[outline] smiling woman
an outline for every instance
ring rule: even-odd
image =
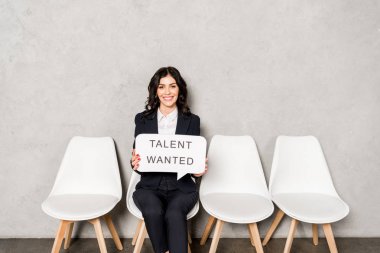
[[[140,155],[133,152],[131,163],[133,169],[141,175],[141,181],[136,185],[136,189],[132,196],[137,207],[141,210],[151,242],[156,253],[180,253],[187,252],[188,245],[186,216],[198,201],[199,195],[191,176],[198,177],[203,175],[207,170],[207,164],[203,173],[197,174],[187,174],[177,180],[177,173],[151,172],[138,172],[139,167]],[[149,95],[144,112],[137,114],[135,118],[135,138],[140,134],[161,134],[200,135],[200,120],[198,116],[191,113],[187,101],[187,86],[179,71],[173,67],[165,67],[159,69],[152,77],[148,87]],[[161,156],[155,154],[149,157],[148,162],[169,165],[173,163],[192,165],[194,161],[190,157],[168,156]],[[191,142],[181,140],[167,143],[159,141],[151,140],[151,145],[157,148],[189,148]]]
[[[182,77],[177,69],[173,67],[167,67],[165,68],[161,68],[155,73],[151,79],[148,87],[149,95],[145,108],[143,115],[146,116],[156,112],[159,106],[161,112],[166,116],[171,112],[178,108],[179,111],[185,115],[190,115],[190,109],[187,103],[187,85],[185,81]]]

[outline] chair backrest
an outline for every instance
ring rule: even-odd
[[[114,142],[111,137],[81,137],[77,136],[72,138],[68,145],[54,184],[53,188],[50,195],[75,194],[102,194],[115,196],[120,199],[122,194],[119,170]]]
[[[280,193],[318,193],[337,196],[321,146],[317,139],[313,136],[279,136],[276,141],[274,155],[272,165],[269,188],[272,195]]]
[[[251,193],[270,198],[256,144],[252,137],[248,136],[226,136],[216,135],[212,138],[208,152],[208,171],[202,178],[200,189],[200,195],[203,195],[211,193]]]

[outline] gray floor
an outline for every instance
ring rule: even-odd
[[[53,239],[0,239],[0,253],[27,253],[31,252],[35,253],[50,252],[53,244]],[[336,242],[340,253],[380,253],[380,238],[337,238]],[[252,253],[256,252],[250,243],[249,239],[232,239],[222,238],[219,243],[217,253]],[[295,239],[292,246],[292,253],[302,252],[313,253],[329,253],[327,244],[324,238],[320,238],[319,246],[313,246],[311,238],[303,238],[299,239]],[[61,250],[60,252],[80,253],[99,252],[98,245],[96,239],[73,239],[69,250]],[[272,239],[264,249],[264,253],[282,253],[285,243],[285,239]],[[118,252],[133,252],[130,239],[123,239],[124,250],[118,251],[115,247],[112,239],[106,239],[107,248],[109,253]],[[211,242],[210,238],[205,246],[199,246],[199,239],[195,239],[191,245],[192,253],[204,253],[208,252]],[[149,239],[146,239],[141,253],[153,253]]]

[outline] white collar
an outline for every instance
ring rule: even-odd
[[[178,114],[178,111],[177,106],[173,111],[168,114],[167,116],[163,115],[159,109],[158,107],[157,113],[158,121],[161,121],[164,117],[169,120],[173,120],[177,118]]]

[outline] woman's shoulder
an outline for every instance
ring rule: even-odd
[[[198,115],[191,113],[189,114],[188,115],[188,116],[193,123],[199,125],[200,123],[200,117]]]
[[[137,122],[141,120],[142,120],[143,116],[143,112],[140,112],[136,114],[135,117],[135,122]]]
[[[190,113],[189,116],[191,119],[198,120],[199,122],[200,118],[198,115],[197,115],[193,113]]]
[[[190,114],[189,115],[190,121],[188,130],[187,134],[192,135],[200,136],[200,117],[197,115],[192,113]]]
[[[136,124],[141,123],[145,123],[145,120],[149,119],[153,119],[155,117],[155,113],[148,113],[145,111],[138,113],[135,115],[135,122]]]
[[[140,112],[136,114],[135,117],[135,122],[136,124],[141,123],[145,122],[144,121],[145,115],[144,117],[144,112]]]

